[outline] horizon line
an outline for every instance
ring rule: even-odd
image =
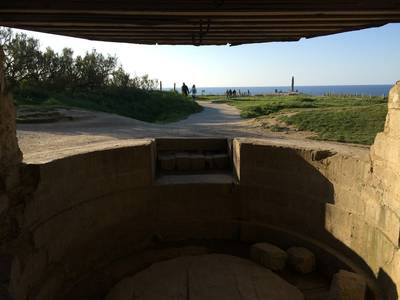
[[[318,87],[349,86],[384,86],[389,85],[387,86],[392,86],[396,84],[396,82],[392,83],[382,83],[376,84],[378,83],[358,84],[336,84],[326,85],[322,84],[312,85],[295,85],[295,87]],[[265,86],[259,85],[247,85],[249,86],[241,85],[220,86],[196,86],[199,88],[229,88],[233,87],[240,88],[240,87],[247,88],[252,88],[279,87],[290,87],[291,85],[289,84],[287,85],[263,85]],[[165,86],[165,88],[173,88],[173,86]],[[177,83],[176,87],[180,86],[180,84],[178,85]]]

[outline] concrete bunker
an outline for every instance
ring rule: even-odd
[[[389,202],[383,203],[372,195],[391,192],[378,181],[375,159],[379,143],[372,149],[372,155],[336,153],[329,149],[300,148],[293,145],[276,144],[264,140],[244,139],[162,139],[137,141],[116,149],[104,149],[46,162],[31,163],[21,168],[26,192],[17,249],[11,275],[11,287],[17,299],[101,299],[119,281],[136,273],[156,262],[187,255],[202,255],[210,253],[228,254],[248,258],[250,246],[258,242],[269,242],[286,250],[293,246],[305,247],[315,253],[318,273],[329,281],[341,269],[361,274],[367,279],[369,299],[395,299],[397,295],[395,278],[399,228],[398,217]],[[186,168],[170,173],[160,172],[162,157],[191,150],[193,146],[199,151],[225,151],[229,167],[216,171],[207,167],[199,171],[199,154],[184,155]],[[182,155],[175,155],[176,162],[182,159]],[[382,139],[387,132],[377,138]]]
[[[36,299],[104,299],[118,282],[143,271],[152,264],[185,256],[202,256],[212,253],[248,258],[253,243],[270,243],[284,250],[294,246],[307,248],[314,254],[318,273],[329,282],[341,280],[334,276],[341,269],[363,276],[368,287],[364,299],[398,299],[400,288],[400,252],[399,248],[400,214],[400,81],[395,85],[389,95],[389,110],[384,132],[378,135],[370,153],[343,153],[324,148],[302,148],[290,143],[278,144],[266,140],[244,139],[223,140],[211,139],[196,140],[192,139],[146,140],[128,142],[118,148],[97,150],[51,161],[23,163],[15,135],[15,116],[1,68],[0,73],[0,171],[1,253],[12,257],[11,274],[2,281],[7,282],[15,300]],[[318,4],[310,3],[284,15],[290,5],[286,3],[278,14],[262,5],[257,13],[245,10],[236,2],[227,9],[213,0],[213,12],[204,1],[197,10],[169,13],[176,17],[174,27],[180,24],[179,16],[217,16],[217,22],[240,13],[244,27],[246,20],[257,16],[268,17],[280,24],[279,17],[290,18],[297,14],[303,22],[313,22],[325,12],[327,22],[349,22],[341,27],[334,27],[329,33],[380,25],[392,21],[399,22],[399,7],[388,0],[374,5],[369,2],[351,7],[342,3]],[[74,9],[62,1],[50,9],[47,4],[28,3],[22,10],[20,4],[8,3],[0,11],[5,18],[2,24],[45,31],[53,28],[56,33],[74,34],[54,25],[53,14],[74,13]],[[241,43],[280,40],[295,40],[305,35],[300,29],[298,34],[254,36],[247,34],[230,39],[231,33],[205,38],[202,29],[199,34],[185,39],[159,32],[147,39],[131,40],[143,43],[154,42],[184,44]],[[83,37],[129,41],[131,33],[119,37],[112,33],[93,36],[93,32]],[[142,3],[142,7],[135,8],[141,22],[151,8]],[[171,22],[163,6],[158,13],[164,17],[153,22]],[[67,15],[63,15],[62,22],[79,22]],[[105,24],[106,18],[97,12],[99,19],[93,21]],[[358,14],[359,24],[351,24],[353,14]],[[317,30],[312,36],[323,34],[327,30]],[[84,14],[91,9],[82,4],[86,10],[75,13]],[[29,16],[20,13],[29,10]],[[120,15],[118,21],[126,23]]]
[[[50,161],[40,161],[21,164],[13,127],[12,110],[7,94],[2,94],[3,105],[10,110],[4,119],[10,122],[3,125],[3,152],[3,224],[2,228],[3,252],[13,256],[10,279],[10,289],[15,299],[101,299],[122,279],[133,275],[154,263],[182,256],[218,253],[248,258],[250,246],[255,243],[268,242],[286,250],[293,246],[305,247],[314,253],[318,272],[329,283],[339,270],[346,270],[363,275],[368,285],[367,299],[398,299],[399,227],[398,204],[399,186],[398,149],[390,147],[399,141],[398,131],[400,83],[390,92],[389,111],[385,131],[378,135],[370,153],[340,153],[328,148],[302,148],[290,143],[279,143],[253,139],[167,139],[130,141],[118,148],[101,149]]]

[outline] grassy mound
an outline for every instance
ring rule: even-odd
[[[317,139],[364,144],[372,144],[377,133],[383,130],[387,109],[387,99],[380,97],[331,96],[286,95],[271,95],[267,96],[260,96],[226,99],[222,96],[216,97],[210,97],[207,100],[217,103],[227,103],[236,107],[241,111],[241,116],[245,118],[252,118],[273,115],[290,125],[294,125],[300,130],[314,131],[318,134]],[[286,116],[285,113],[291,113]]]
[[[41,89],[26,88],[13,91],[14,96],[14,100],[17,105],[43,106],[47,107],[55,106],[74,107],[97,111],[112,113],[148,122],[164,123],[177,121],[185,118],[191,114],[201,111],[203,108],[189,98],[172,92],[149,91],[132,88],[112,88],[109,87],[97,90],[52,92]]]
[[[387,112],[387,104],[377,104],[379,105],[353,107],[312,110],[300,112],[294,115],[281,117],[282,120],[291,125],[295,125],[300,130],[306,130],[318,133],[317,139],[344,142],[364,144],[372,144],[377,133],[382,131],[384,127],[384,122]]]

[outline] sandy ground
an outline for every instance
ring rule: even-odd
[[[175,123],[165,124],[153,124],[111,114],[73,109],[60,111],[74,120],[42,124],[18,124],[17,129],[17,134],[20,146],[23,153],[25,162],[30,163],[41,161],[46,161],[94,149],[115,147],[140,142],[138,139],[149,139],[159,137],[249,137],[287,144],[303,145],[328,148],[346,151],[366,151],[367,147],[354,147],[337,143],[318,142],[304,139],[310,134],[292,131],[286,132],[271,132],[255,120],[245,120],[240,118],[239,111],[235,108],[226,104],[216,104],[208,102],[199,102],[205,109],[201,112],[190,116],[186,119]]]

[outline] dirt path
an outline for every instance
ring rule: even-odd
[[[268,139],[277,141],[290,139],[299,140],[295,143],[312,144],[317,142],[306,140],[302,136],[290,135],[286,133],[268,131],[253,120],[247,120],[241,119],[239,111],[235,108],[226,104],[216,104],[208,102],[199,102],[205,109],[201,112],[190,116],[186,119],[175,123],[166,124],[158,124],[148,123],[116,115],[98,112],[85,111],[76,109],[66,110],[59,110],[62,114],[66,115],[74,121],[62,121],[54,123],[38,124],[20,124],[16,127],[20,146],[24,154],[24,161],[29,162],[48,160],[80,152],[84,149],[101,147],[111,147],[126,143],[131,143],[133,139],[142,139],[160,137],[248,137]]]

